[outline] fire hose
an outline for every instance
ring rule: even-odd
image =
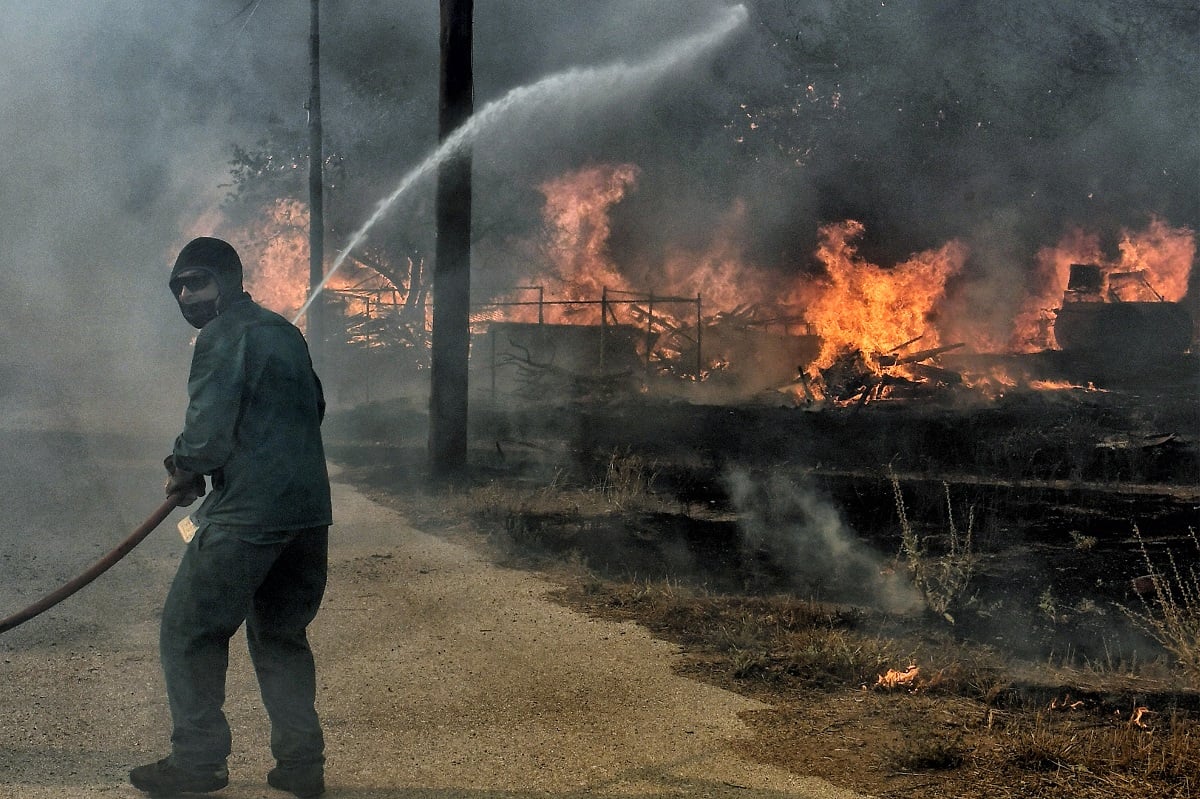
[[[138,527],[114,549],[97,561],[83,573],[28,607],[0,621],[0,634],[5,632],[31,619],[61,602],[87,585],[123,558],[155,529],[178,505],[178,494],[172,494]]]

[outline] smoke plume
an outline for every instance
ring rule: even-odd
[[[811,487],[777,474],[757,475],[741,470],[733,470],[725,477],[732,504],[738,512],[744,549],[749,558],[763,558],[790,576],[795,592],[823,601],[840,601],[875,607],[892,612],[907,612],[919,607],[920,599],[913,587],[887,566],[884,558],[865,544],[845,523],[837,507]]]

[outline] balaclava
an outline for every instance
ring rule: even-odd
[[[181,250],[172,269],[169,285],[184,317],[191,325],[199,329],[217,316],[229,304],[242,295],[242,264],[236,250],[228,243],[220,239],[209,237],[200,237],[192,240]],[[210,274],[218,287],[218,297],[214,300],[188,304],[179,302],[179,288],[176,278],[184,270],[200,270]]]

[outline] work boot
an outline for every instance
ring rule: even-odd
[[[325,790],[322,765],[308,767],[286,768],[282,766],[278,766],[270,771],[267,776],[267,781],[270,786],[279,790],[290,792],[300,799],[313,799],[322,795]]]
[[[189,793],[206,793],[220,790],[228,785],[228,770],[223,766],[215,770],[201,771],[193,771],[173,765],[168,757],[151,764],[136,767],[129,772],[129,780],[133,786],[155,797],[168,797]]]

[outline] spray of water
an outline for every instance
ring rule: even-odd
[[[673,42],[645,61],[631,65],[621,62],[589,69],[573,69],[557,73],[530,85],[514,89],[499,99],[488,104],[447,137],[429,156],[404,176],[394,191],[379,202],[375,211],[354,234],[292,320],[297,323],[353,250],[363,242],[374,225],[385,216],[395,203],[441,163],[486,131],[503,122],[510,122],[516,113],[531,110],[550,103],[574,101],[589,97],[607,100],[624,94],[710,51],[746,22],[748,13],[743,5],[730,7],[720,20],[705,32]]]

